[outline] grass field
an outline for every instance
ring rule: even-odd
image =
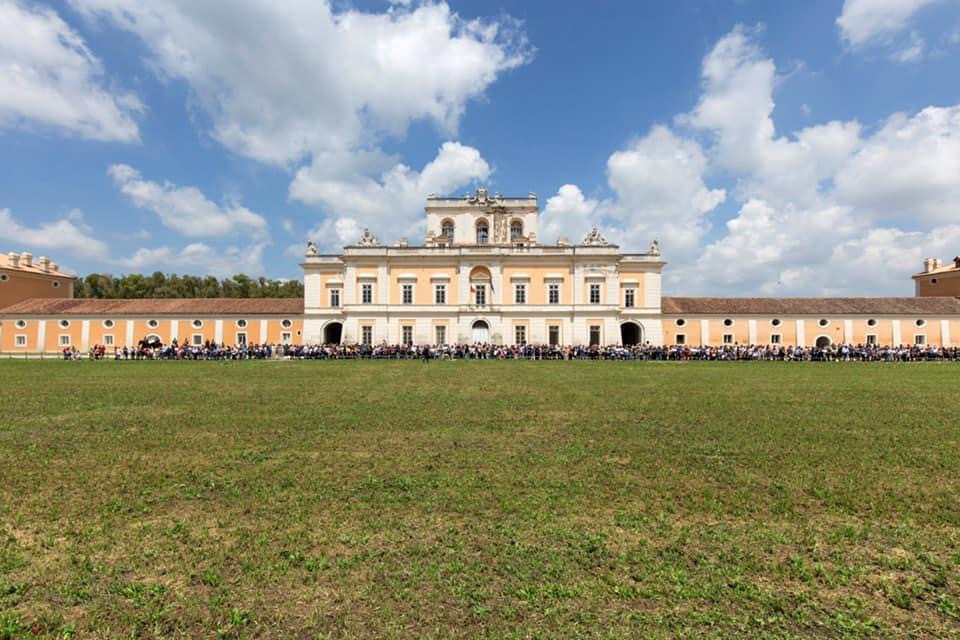
[[[960,635],[960,367],[949,365],[702,363],[347,362],[127,363],[1,362],[0,372],[0,637],[504,637],[947,637]]]

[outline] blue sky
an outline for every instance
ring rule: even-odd
[[[298,258],[308,237],[332,252],[368,227],[384,241],[422,238],[422,205],[428,192],[462,193],[481,185],[506,194],[538,193],[542,209],[540,241],[579,240],[594,226],[626,249],[643,249],[657,237],[668,261],[665,288],[676,295],[910,295],[910,275],[927,255],[949,259],[960,252],[960,7],[958,0],[739,1],[354,3],[307,0],[202,3],[186,0],[70,0],[66,2],[0,0],[0,166],[0,248],[49,255],[77,273],[167,271],[299,278]]]

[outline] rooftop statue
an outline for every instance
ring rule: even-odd
[[[376,237],[371,234],[368,229],[365,228],[361,237],[357,244],[358,246],[369,247],[375,247],[380,246],[380,242],[378,241]]]
[[[311,240],[307,242],[307,247],[306,256],[316,256],[320,254],[315,243]]]
[[[658,240],[654,239],[651,244],[648,253],[651,255],[660,255],[660,248]]]
[[[597,228],[593,228],[591,232],[584,238],[582,244],[588,246],[606,246],[609,244],[606,239],[602,236]]]

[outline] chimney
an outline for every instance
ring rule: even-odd
[[[50,272],[50,261],[48,257],[44,256],[40,256],[38,260],[39,266],[46,272]]]
[[[26,252],[20,255],[23,263],[23,266],[28,267],[32,267],[32,253]]]
[[[15,268],[19,268],[19,263],[20,255],[15,252],[10,252],[8,255],[8,263],[10,267]]]
[[[960,256],[958,256],[954,258],[954,265],[956,268],[960,268]]]
[[[932,272],[934,268],[935,258],[926,258],[923,263],[923,272],[926,273]]]
[[[943,265],[942,260],[938,258],[934,258],[934,269],[940,269]]]
[[[59,272],[59,267],[58,263],[52,262],[50,262],[50,271],[55,272]]]

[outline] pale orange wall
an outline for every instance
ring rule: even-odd
[[[0,328],[0,344],[4,352],[17,352],[36,351],[36,343],[39,324],[37,320],[26,320],[26,326],[22,329],[18,329],[15,325],[16,320],[4,319]],[[15,335],[27,335],[27,346],[19,348],[15,346]]]
[[[401,285],[407,283],[414,284],[414,304],[421,305],[434,305],[434,284],[445,284],[447,288],[447,305],[457,305],[457,289],[458,276],[455,267],[414,267],[392,266],[389,273],[390,291],[389,303],[397,305],[402,303]],[[442,273],[447,275],[449,280],[432,280],[432,275]],[[416,276],[416,280],[405,280],[401,282],[399,278],[401,274],[408,274]]]
[[[20,301],[32,298],[70,298],[72,294],[71,279],[63,277],[57,277],[26,273],[16,270],[0,268],[0,273],[7,275],[8,279],[0,282],[0,309]],[[57,289],[51,284],[56,280],[60,285]]]
[[[561,304],[571,304],[573,295],[573,276],[567,263],[557,263],[553,265],[523,266],[505,266],[502,271],[502,286],[505,291],[499,292],[501,304],[514,304],[514,284],[524,283],[527,287],[527,304],[534,305],[546,305],[548,302],[546,277],[550,274],[562,274],[563,280],[560,290]],[[513,280],[517,274],[526,274],[530,278],[523,280]]]
[[[917,295],[925,297],[930,296],[960,296],[960,272],[948,272],[940,274],[933,274],[916,278],[917,288]],[[931,282],[932,279],[937,279],[937,285]]]
[[[645,277],[644,272],[622,272],[619,274],[620,288],[618,303],[620,307],[624,307],[625,301],[625,290],[629,288],[635,288],[636,292],[635,307],[643,307],[645,291],[644,287]],[[624,284],[630,280],[634,280],[637,283]]]
[[[336,288],[340,288],[340,306],[350,303],[344,297],[344,288],[343,284],[332,286],[329,283],[336,282],[344,283],[344,278],[342,272],[333,272],[329,273],[324,273],[320,275],[320,307],[326,308],[330,308],[330,290]]]
[[[877,322],[873,327],[868,326],[866,317],[846,318],[831,317],[828,327],[819,327],[819,318],[802,318],[805,345],[813,345],[819,336],[827,335],[834,344],[844,343],[865,344],[867,334],[877,335],[878,345],[891,345],[893,341],[893,318],[876,318]],[[797,318],[779,317],[781,323],[778,328],[771,325],[772,317],[756,317],[756,344],[770,344],[770,336],[777,333],[781,334],[781,344],[785,346],[797,345]],[[900,318],[902,344],[913,344],[916,335],[925,335],[927,345],[943,345],[940,318],[924,318],[926,324],[922,328],[915,325],[916,317]],[[677,315],[663,318],[664,343],[675,344],[677,334],[685,334],[687,346],[701,346],[700,316],[682,316],[687,322],[684,327],[676,327]],[[731,317],[735,322],[734,327],[728,328],[722,326],[723,318],[709,318],[709,345],[721,346],[723,333],[732,333],[736,343],[742,345],[749,344],[749,317]],[[960,343],[960,320],[951,320],[951,345]],[[846,335],[845,319],[851,319],[852,333]]]

